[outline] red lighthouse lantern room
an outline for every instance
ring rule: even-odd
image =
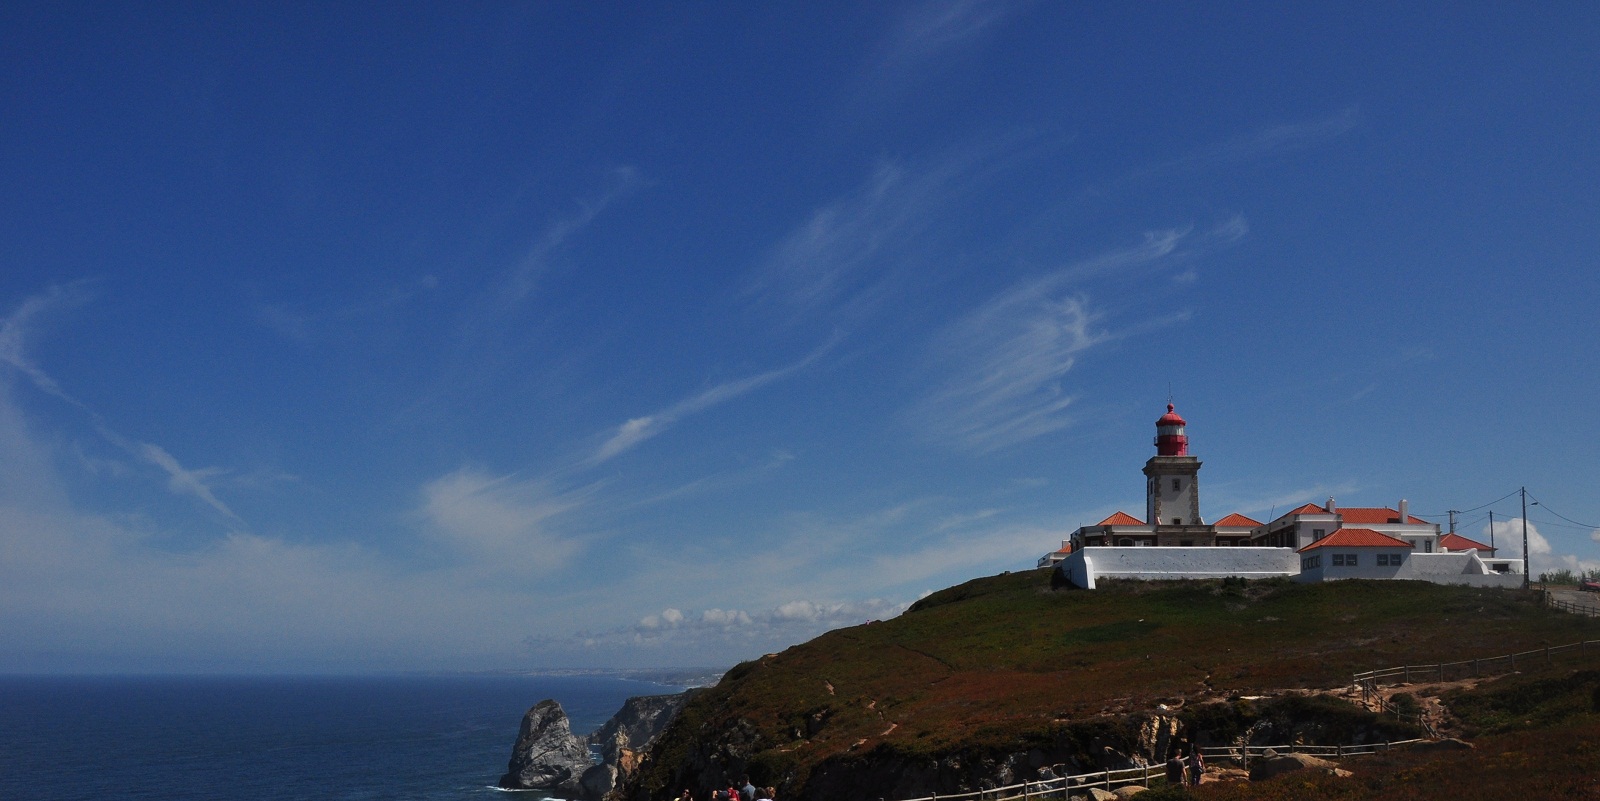
[[[1157,435],[1154,441],[1159,456],[1188,456],[1188,442],[1185,430],[1186,421],[1176,413],[1174,405],[1169,402],[1166,414],[1156,421]]]

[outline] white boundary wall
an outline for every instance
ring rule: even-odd
[[[1058,567],[1078,588],[1093,589],[1100,578],[1124,578],[1153,580],[1201,579],[1230,577],[1259,578],[1297,576],[1300,572],[1298,555],[1291,548],[1239,547],[1093,547],[1082,548],[1072,553]]]

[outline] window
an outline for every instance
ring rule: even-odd
[[[1424,542],[1425,552],[1430,553],[1433,551],[1433,542],[1430,540]]]
[[[1132,538],[1123,538],[1118,541],[1118,545],[1124,547],[1130,547],[1134,544]]]
[[[1182,518],[1172,518],[1172,525],[1182,525]]]
[[[1332,565],[1337,566],[1354,567],[1358,565],[1358,556],[1355,554],[1334,554],[1332,557]]]
[[[1319,540],[1325,536],[1325,529],[1315,528],[1312,532],[1313,537],[1313,541]]]
[[[1376,564],[1379,566],[1400,566],[1402,556],[1398,554],[1378,554],[1376,557]]]
[[[1180,540],[1180,547],[1193,547],[1193,541],[1191,540]]]
[[[1173,491],[1178,491],[1181,487],[1180,479],[1174,478],[1172,481],[1172,487]]]

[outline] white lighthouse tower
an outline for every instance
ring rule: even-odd
[[[1185,419],[1176,413],[1174,405],[1169,402],[1166,413],[1156,421],[1157,433],[1154,443],[1158,454],[1148,460],[1143,470],[1147,478],[1147,522],[1156,527],[1158,545],[1210,546],[1214,544],[1214,533],[1201,519],[1199,502],[1198,473],[1202,463],[1189,453]]]

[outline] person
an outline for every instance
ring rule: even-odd
[[[679,796],[678,801],[693,801],[693,797],[691,791],[686,787]]]
[[[772,801],[775,797],[775,787],[760,787],[756,788],[757,801]]]
[[[748,776],[741,777],[742,786],[739,790],[739,795],[740,801],[756,801],[757,788],[753,786]]]
[[[1189,784],[1193,786],[1198,786],[1204,773],[1204,760],[1200,749],[1197,747],[1191,751],[1188,764],[1189,774]]]
[[[1174,751],[1166,764],[1166,781],[1169,786],[1184,786],[1185,773],[1184,768],[1183,755],[1181,751]]]

